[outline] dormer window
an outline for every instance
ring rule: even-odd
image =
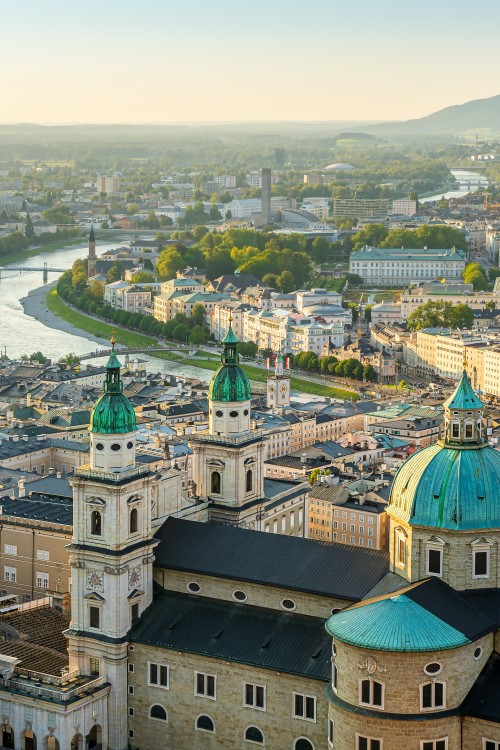
[[[460,436],[460,430],[459,423],[455,422],[453,422],[452,425],[452,437],[455,438],[459,438]]]

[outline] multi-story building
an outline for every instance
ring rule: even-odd
[[[417,201],[409,199],[397,199],[393,200],[391,213],[395,215],[414,216],[417,212]]]
[[[384,217],[388,215],[392,202],[388,199],[374,199],[352,198],[333,198],[333,214],[334,218],[348,217],[360,219],[376,217]]]
[[[236,176],[230,175],[219,175],[213,177],[213,182],[219,185],[223,188],[227,189],[228,188],[236,188]]]
[[[448,284],[436,283],[426,284],[416,287],[411,287],[404,290],[401,295],[401,321],[407,321],[409,317],[418,307],[431,301],[448,302],[454,306],[464,304],[474,310],[482,310],[487,309],[487,305],[496,305],[500,303],[499,290],[491,292],[474,292],[471,284],[457,282]]]
[[[485,249],[489,259],[495,263],[498,263],[500,255],[500,222],[497,221],[488,223],[486,230]]]
[[[119,176],[110,176],[102,175],[97,178],[97,188],[98,192],[112,194],[120,192],[121,183]]]
[[[251,308],[243,313],[243,341],[254,341],[260,349],[269,349],[294,354],[305,351],[313,351],[319,355],[324,347],[331,342],[336,346],[343,344],[344,336],[343,316],[333,322],[323,323],[311,316],[306,316],[280,309],[274,311],[260,310]]]
[[[364,247],[360,250],[353,252],[350,257],[349,272],[361,277],[366,285],[394,286],[414,282],[432,281],[437,278],[443,278],[449,281],[460,280],[466,264],[466,257],[463,252],[455,248],[441,250],[424,248],[409,249]]]
[[[127,312],[140,313],[144,313],[146,309],[151,307],[152,291],[140,285],[133,284],[122,287],[115,290],[115,307]]]

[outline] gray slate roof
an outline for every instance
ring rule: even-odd
[[[252,582],[292,590],[296,590],[353,601],[360,601],[389,570],[388,553],[372,549],[352,547],[336,543],[325,545],[310,539],[265,533],[228,526],[207,524],[170,517],[154,536],[161,542],[155,550],[156,566],[181,570],[212,576]]]
[[[184,652],[195,653],[218,659],[257,666],[282,672],[302,675],[327,682],[331,673],[331,639],[324,629],[323,619],[255,607],[236,603],[204,598],[177,592],[163,591],[151,604],[131,633],[130,640]]]

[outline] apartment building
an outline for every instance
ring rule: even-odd
[[[408,199],[396,199],[398,200],[393,200],[391,213],[394,215],[405,216],[414,216],[417,212],[417,201]]]
[[[366,480],[358,480],[354,482],[339,484],[330,484],[326,482],[317,482],[311,489],[309,496],[308,537],[320,541],[381,550],[388,549],[388,536],[389,526],[385,503],[377,499],[377,483]]]
[[[401,296],[401,321],[407,321],[410,315],[420,306],[430,301],[448,302],[454,306],[464,304],[474,310],[485,310],[488,304],[500,305],[500,291],[486,292],[474,292],[471,284],[456,282],[448,284],[437,283],[433,284],[426,284],[416,287],[405,289]],[[375,307],[372,310],[372,322]]]
[[[114,176],[102,175],[97,178],[97,191],[109,194],[119,193],[120,191],[121,184],[119,176]]]
[[[350,257],[349,272],[360,276],[366,285],[394,286],[411,283],[430,281],[440,277],[449,281],[460,280],[466,264],[466,257],[464,253],[456,248],[444,249],[417,248],[413,249],[364,247],[360,250],[353,252]]]
[[[385,217],[389,213],[391,206],[391,201],[388,199],[373,199],[351,198],[333,198],[333,212],[334,218],[345,217],[360,219],[378,217]]]

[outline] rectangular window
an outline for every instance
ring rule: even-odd
[[[316,721],[316,697],[302,694],[294,693],[293,700],[293,718],[300,718],[311,721]]]
[[[134,695],[134,686],[130,685],[128,687],[128,694],[130,695]]]
[[[37,550],[37,559],[39,560],[48,561],[49,559],[49,551],[45,550]]]
[[[443,739],[428,741],[421,741],[421,750],[447,750],[448,740],[447,738],[441,738]]]
[[[421,686],[421,709],[424,710],[428,709],[441,708],[445,707],[445,682],[430,682]]]
[[[128,710],[128,715],[132,717],[134,717],[135,712],[133,707],[129,707]]]
[[[36,572],[36,584],[38,588],[48,589],[49,587],[49,575],[48,573]]]
[[[245,683],[244,688],[244,706],[250,707],[262,710],[265,710],[266,691],[265,686],[249,683]]]
[[[134,603],[131,607],[131,620],[132,626],[139,618],[139,605],[138,603]]]
[[[483,738],[483,750],[500,750],[500,742],[496,742],[491,740],[488,740]]]
[[[13,556],[17,555],[17,547],[18,546],[14,545],[5,544],[4,547],[5,554],[13,555]]]
[[[440,576],[442,575],[442,551],[439,549],[427,548],[427,574],[430,574]]]
[[[357,750],[382,750],[382,742],[380,739],[376,739],[364,737],[357,735]]]
[[[148,672],[149,676],[148,685],[153,686],[162,687],[168,689],[169,687],[169,669],[168,665],[148,662]]]
[[[14,567],[4,566],[4,581],[9,582],[15,583],[17,578],[17,568]]]
[[[398,549],[397,556],[398,564],[402,566],[405,564],[406,552],[406,546],[405,541],[402,537],[398,537],[397,544],[397,551]]]
[[[474,570],[473,574],[474,578],[489,578],[489,550],[473,550],[473,564]]]
[[[195,695],[216,700],[216,676],[197,672],[195,672]]]
[[[100,662],[99,658],[90,657],[89,661],[90,675],[97,676],[99,676],[100,672]]]
[[[90,606],[89,609],[89,621],[90,627],[98,629],[100,626],[100,607]]]

